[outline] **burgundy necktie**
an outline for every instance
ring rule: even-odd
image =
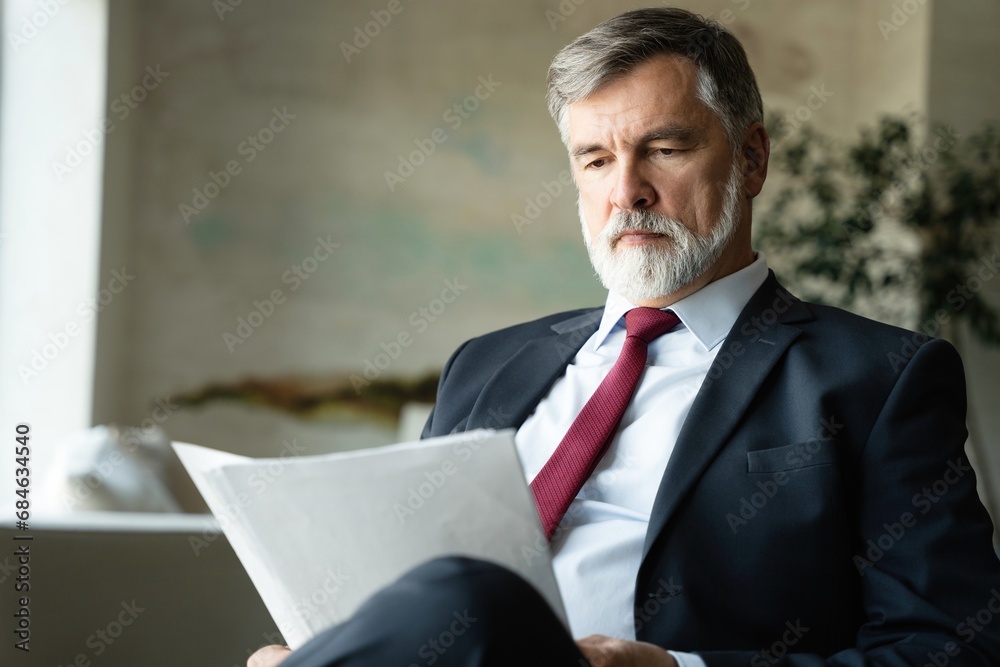
[[[532,482],[531,486],[546,535],[550,539],[570,505],[605,453],[615,433],[646,364],[648,343],[672,329],[680,322],[674,312],[645,307],[631,309],[625,315],[627,336],[619,357],[613,367],[583,408],[552,455]]]

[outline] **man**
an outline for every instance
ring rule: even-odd
[[[738,40],[718,26],[680,9],[650,9],[624,13],[587,33],[557,55],[549,72],[549,105],[570,154],[586,245],[597,273],[610,292],[604,308],[559,314],[470,340],[448,360],[425,436],[483,427],[517,429],[516,442],[552,540],[554,563],[575,643],[525,583],[493,566],[459,558],[428,563],[376,596],[349,622],[315,639],[288,660],[287,665],[353,664],[526,665],[721,665],[887,665],[1000,665],[1000,633],[992,606],[1000,600],[1000,567],[991,546],[992,525],[976,494],[975,480],[963,451],[965,404],[962,366],[952,346],[833,309],[803,303],[783,289],[750,244],[751,202],[764,185],[770,151],[757,84]],[[624,358],[639,355],[637,386],[617,392]],[[653,334],[635,333],[638,318],[673,318]],[[604,443],[583,444],[595,423],[613,430]],[[276,664],[287,654],[270,646],[250,664]],[[624,414],[593,417],[623,395]],[[582,487],[566,483],[574,464],[584,471]],[[451,627],[450,644],[434,630]]]

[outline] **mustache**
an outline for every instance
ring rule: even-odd
[[[620,211],[611,217],[601,234],[601,239],[613,247],[624,234],[637,232],[657,234],[673,238],[684,228],[683,224],[679,221],[645,209]]]

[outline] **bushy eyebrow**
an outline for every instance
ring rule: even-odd
[[[671,124],[651,130],[639,138],[638,145],[645,145],[655,141],[669,140],[690,143],[697,139],[699,133],[691,127]],[[573,149],[569,155],[573,158],[578,158],[607,149],[604,145],[599,143],[591,143]]]
[[[695,129],[687,126],[671,125],[655,129],[640,138],[640,144],[646,144],[660,140],[670,140],[690,143],[696,140],[699,134]]]

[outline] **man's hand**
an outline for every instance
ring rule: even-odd
[[[273,645],[269,645],[260,649],[250,656],[247,663],[247,667],[273,667],[278,665],[291,655],[291,651],[287,646]]]
[[[678,667],[675,659],[664,649],[654,644],[617,639],[600,635],[591,635],[576,642],[581,651],[593,667]]]

